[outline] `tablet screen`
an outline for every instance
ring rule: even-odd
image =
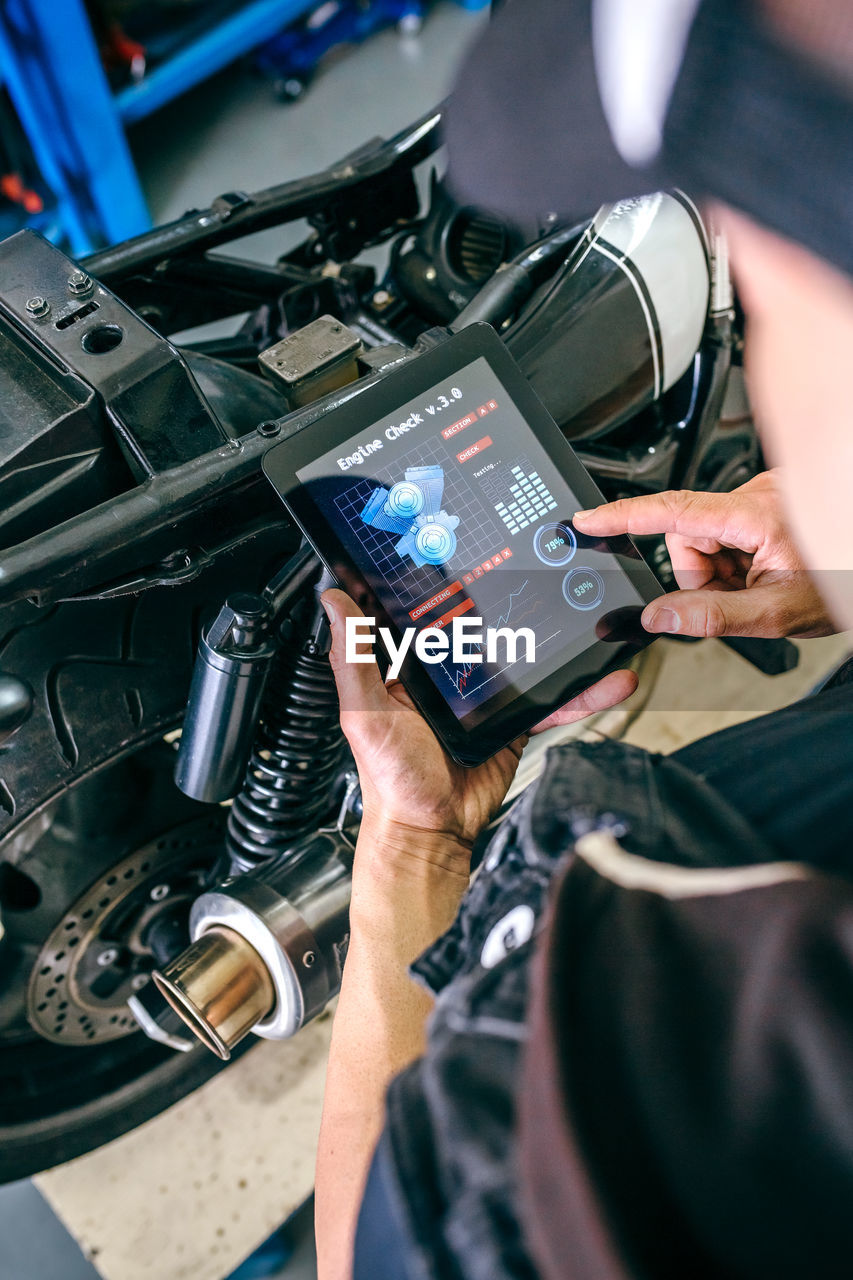
[[[606,544],[577,533],[571,521],[581,505],[559,466],[547,452],[488,360],[480,355],[296,471],[296,477],[398,629],[450,629],[458,646],[422,665],[441,697],[462,727],[468,730],[597,643],[619,637],[619,619],[636,616],[646,601]],[[500,632],[518,633],[514,646]]]

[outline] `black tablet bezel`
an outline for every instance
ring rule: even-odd
[[[605,499],[494,330],[488,325],[478,322],[411,360],[268,451],[262,462],[266,476],[330,573],[376,617],[377,625],[388,627],[398,643],[402,633],[375,595],[343,543],[317,507],[297,473],[323,455],[341,445],[478,358],[484,357],[504,386],[530,428],[580,501],[580,510],[598,506]],[[486,719],[467,729],[456,717],[411,649],[402,664],[401,679],[417,706],[453,758],[463,765],[478,765],[609,672],[621,666],[656,637],[642,630],[639,619],[643,607],[637,606],[636,615],[627,621],[622,640],[599,640],[555,672],[494,710]],[[645,603],[659,596],[663,589],[628,537],[606,539],[606,546]]]

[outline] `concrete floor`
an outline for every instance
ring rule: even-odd
[[[271,85],[244,63],[230,68],[131,130],[130,141],[154,222],[171,220],[192,207],[206,207],[222,190],[255,190],[317,172],[375,136],[389,137],[440,102],[450,88],[457,63],[482,24],[483,16],[447,3],[436,4],[417,38],[401,37],[393,28],[379,33],[360,46],[343,51],[324,66],[302,100],[289,106],[276,101]],[[294,242],[295,237],[273,229],[245,239],[239,249],[249,256],[272,258]]]

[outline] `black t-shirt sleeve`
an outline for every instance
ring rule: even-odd
[[[387,1138],[382,1138],[376,1149],[370,1168],[358,1220],[354,1253],[353,1280],[410,1280],[411,1273],[409,1269],[410,1249],[405,1240],[399,1216],[394,1207],[394,1196],[388,1164]]]
[[[657,865],[625,853],[606,836],[586,862],[581,854],[559,888],[548,933],[538,956],[520,1104],[524,1219],[543,1280],[565,1277],[757,1277],[849,1277],[853,1271],[853,969],[853,885],[790,863],[698,871]]]

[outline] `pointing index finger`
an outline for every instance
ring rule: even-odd
[[[727,493],[704,493],[685,490],[621,499],[575,515],[574,522],[580,531],[594,535],[609,536],[626,533],[633,535],[677,534],[683,537],[713,539],[752,551],[756,532],[745,529],[746,505]],[[734,535],[735,543],[728,541]]]
[[[651,535],[674,531],[683,504],[672,501],[682,495],[667,493],[617,500],[590,510],[577,512],[573,520],[579,529],[594,535],[609,536],[621,534]]]

